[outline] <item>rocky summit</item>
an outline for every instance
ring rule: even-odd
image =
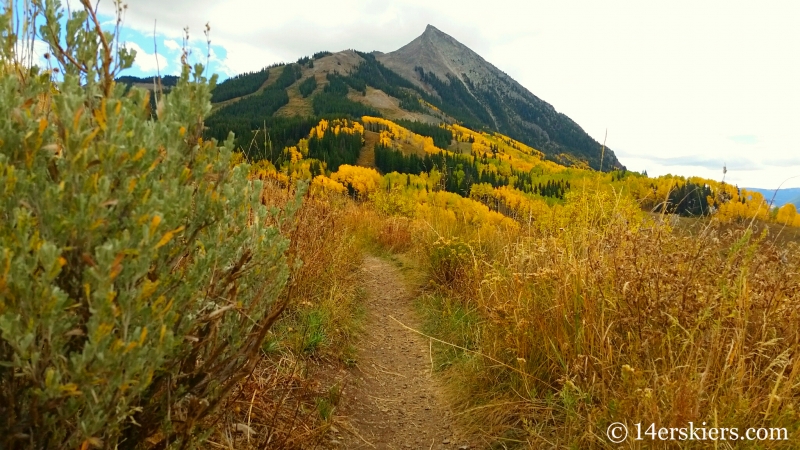
[[[469,48],[432,25],[428,25],[423,34],[394,52],[376,55],[376,59],[426,92],[441,98],[443,102],[455,104],[461,111],[461,119],[468,122],[473,121],[527,143],[539,149],[551,158],[565,164],[572,165],[578,160],[583,160],[596,169],[600,168],[602,145],[587,134],[579,125],[534,94]],[[608,170],[622,167],[612,150],[606,149],[602,168]]]

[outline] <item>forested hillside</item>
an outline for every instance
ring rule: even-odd
[[[606,171],[623,168],[610,148],[603,150],[601,145],[585,133],[576,123],[536,97],[461,44],[430,26],[421,37],[397,52],[385,55],[350,51],[352,58],[343,66],[341,61],[331,62],[341,54],[321,53],[299,59],[294,66],[298,79],[303,79],[296,86],[299,103],[307,103],[316,117],[324,118],[343,116],[355,118],[365,115],[384,116],[390,119],[420,121],[435,125],[457,123],[475,130],[500,132],[540,150],[546,158],[564,165],[587,166],[599,169],[603,156]],[[224,105],[209,119],[210,135],[221,139],[229,128],[236,124],[240,141],[249,141],[256,124],[273,115],[290,101],[288,95],[284,96],[276,86],[268,97],[260,100],[247,98],[247,105],[236,108]],[[441,57],[441,46],[449,46],[488,72],[480,84],[474,85],[467,74],[455,74],[429,70],[425,64],[436,64]],[[270,76],[268,70],[252,74],[245,74],[222,83],[212,101],[219,102],[250,94]],[[367,87],[380,91],[396,102],[396,107],[385,112],[386,104],[367,94]],[[402,69],[404,64],[422,64],[403,76],[385,66],[382,60]],[[420,60],[409,57],[421,50],[418,42],[424,42],[423,50],[434,54]],[[292,84],[276,83],[285,89]]]
[[[265,68],[257,72],[246,73],[235,76],[226,80],[215,88],[212,97],[212,102],[220,102],[254,93],[263,86],[269,76],[269,69]]]
[[[296,178],[303,172],[317,177],[315,181],[325,186],[332,185],[322,179],[342,164],[354,165],[360,152],[374,155],[374,168],[383,173],[389,190],[398,178],[405,189],[448,192],[477,201],[509,217],[534,219],[532,211],[541,214],[563,203],[569,193],[589,189],[601,189],[631,198],[644,211],[698,218],[711,216],[723,222],[757,220],[800,227],[800,217],[791,203],[779,208],[770,208],[768,201],[759,192],[752,192],[715,180],[669,176],[650,178],[643,174],[622,170],[604,173],[585,168],[566,167],[547,160],[541,152],[509,137],[496,133],[477,132],[456,124],[433,126],[411,122],[409,128],[379,117],[365,116],[357,120],[347,119],[322,120],[296,144],[264,159],[253,153],[245,154],[254,161],[265,160],[276,173],[285,172]],[[350,143],[319,140],[324,136],[331,140],[331,132],[337,136],[352,136]],[[369,173],[354,169],[358,173]]]

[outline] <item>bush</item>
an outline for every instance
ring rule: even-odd
[[[0,135],[0,309],[0,448],[135,448],[143,445],[193,447],[204,437],[198,426],[253,365],[265,334],[285,306],[278,298],[289,275],[285,254],[290,241],[278,230],[285,230],[298,201],[294,201],[281,216],[260,204],[261,181],[248,181],[246,165],[231,167],[232,137],[221,148],[200,138],[204,118],[210,111],[210,89],[216,79],[205,80],[202,66],[184,67],[179,83],[158,101],[158,120],[149,120],[149,93],[114,84],[115,74],[131,65],[134,55],[122,50],[115,56],[112,33],[100,33],[98,21],[90,10],[75,12],[66,22],[67,37],[59,26],[60,4],[34,2],[43,12],[41,36],[49,45],[63,81],[55,82],[52,73],[16,64],[11,5],[0,19],[0,32],[7,40],[2,49],[0,95]]]
[[[432,278],[438,285],[445,286],[451,285],[462,278],[468,269],[473,258],[473,252],[469,245],[458,238],[457,236],[451,239],[439,238],[429,249],[429,272]]]

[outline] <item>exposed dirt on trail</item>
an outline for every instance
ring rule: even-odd
[[[416,329],[421,325],[412,304],[414,293],[397,267],[382,259],[370,256],[365,258],[363,267],[367,314],[364,334],[358,346],[357,366],[350,370],[348,383],[343,392],[339,423],[344,425],[329,441],[330,447],[353,449],[458,449],[474,448],[454,428],[452,415],[443,400],[432,374],[430,347],[427,339],[405,328],[393,319]]]

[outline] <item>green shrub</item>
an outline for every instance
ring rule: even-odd
[[[247,166],[231,167],[232,137],[221,148],[200,138],[215,78],[204,79],[202,66],[184,67],[178,84],[158,102],[158,120],[149,120],[149,93],[114,84],[114,76],[132,64],[134,54],[114,51],[113,34],[96,31],[100,24],[89,10],[72,13],[63,31],[59,25],[60,3],[32,2],[45,16],[39,18],[41,37],[49,44],[60,82],[51,73],[20,64],[10,4],[0,19],[3,40],[0,64],[0,206],[0,448],[142,448],[146,441],[158,448],[196,446],[203,436],[199,424],[255,363],[265,334],[285,306],[279,298],[289,274],[285,255],[289,242],[281,230],[289,230],[297,199],[281,214],[260,204],[261,183],[247,179]]]

